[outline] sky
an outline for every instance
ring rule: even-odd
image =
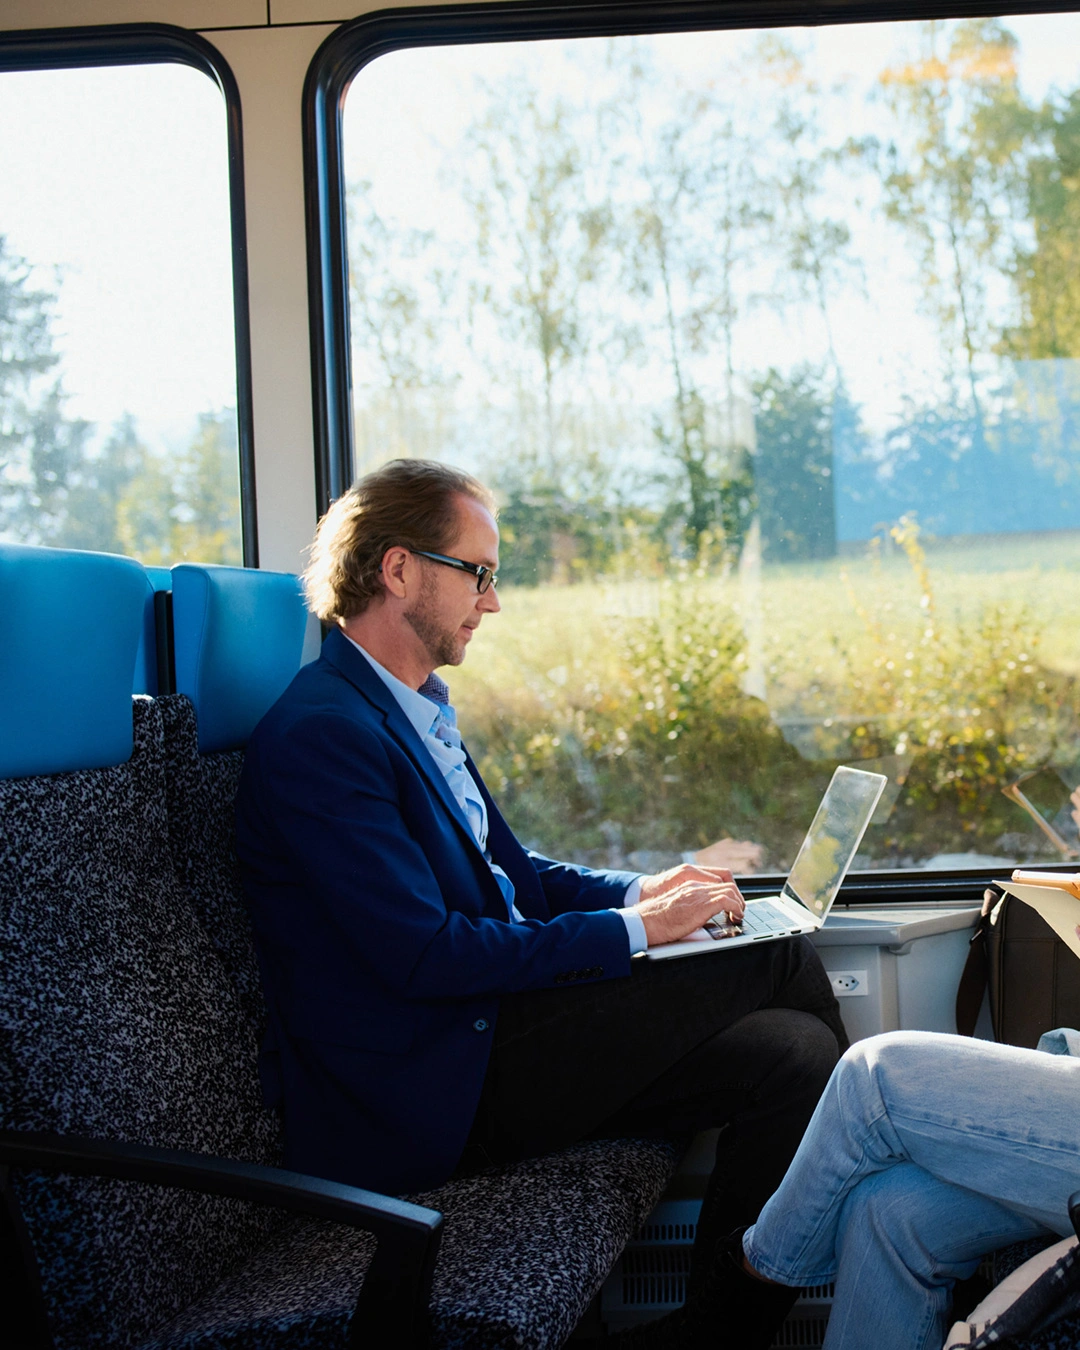
[[[345,116],[346,181],[372,183],[374,202],[382,217],[430,230],[439,241],[468,241],[473,226],[458,182],[447,172],[482,99],[476,82],[527,81],[572,103],[587,101],[603,81],[602,58],[608,39],[407,50],[387,55],[360,71],[347,97]],[[846,383],[871,430],[883,431],[910,395],[932,398],[940,394],[940,344],[937,320],[924,309],[914,252],[897,227],[883,220],[865,169],[857,185],[853,174],[837,185],[827,213],[852,225],[852,253],[858,264],[845,283],[832,287],[830,322]],[[889,137],[894,127],[876,88],[879,73],[916,53],[918,24],[867,24],[782,30],[821,87],[839,91],[822,102],[824,134],[836,145],[851,135]],[[667,35],[637,40],[652,46],[662,78],[655,97],[658,106],[675,86],[739,90],[749,103],[763,94],[745,75],[755,64],[747,59],[757,32]],[[748,376],[774,365],[821,364],[826,348],[824,326],[814,305],[756,306],[739,324],[737,365]],[[1004,18],[1020,41],[1020,84],[1028,99],[1041,99],[1053,87],[1072,89],[1080,83],[1080,14]],[[653,376],[635,374],[635,396],[647,405],[664,397],[658,369]]]
[[[235,406],[236,394],[225,106],[221,93],[207,76],[185,65],[165,64],[97,69],[0,73],[0,229],[9,249],[33,264],[33,284],[56,295],[53,328],[70,415],[87,418],[105,433],[125,411],[134,414],[149,441],[169,449],[189,436],[198,413]]]
[[[150,441],[171,445],[189,435],[197,414],[235,404],[225,109],[218,88],[202,73],[180,65],[0,74],[0,230],[10,248],[33,264],[35,283],[57,294],[53,328],[71,412],[106,430],[125,412],[133,413]],[[461,229],[462,205],[438,173],[442,148],[453,144],[472,116],[474,70],[493,78],[524,68],[571,94],[587,81],[581,63],[565,62],[562,42],[419,50],[385,56],[361,72],[348,99],[346,133],[347,175],[375,177],[393,214],[420,226],[432,219],[449,231]],[[862,86],[897,55],[897,28],[889,24],[786,31],[810,52],[823,82],[847,79]],[[1080,83],[1080,14],[1006,19],[1022,43],[1022,83],[1030,95]],[[663,62],[678,68],[686,82],[727,78],[752,37],[744,33],[668,35],[652,40]],[[925,326],[900,290],[878,296],[875,321],[917,348]],[[856,335],[849,359],[862,363],[862,384],[871,385],[883,355]],[[791,336],[762,320],[758,339],[763,353]],[[896,266],[883,243],[874,241],[884,267]],[[852,334],[860,333],[868,319],[853,313]]]

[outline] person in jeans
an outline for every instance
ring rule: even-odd
[[[947,1332],[952,1286],[973,1273],[982,1255],[1010,1243],[1042,1234],[1071,1235],[1067,1201],[1080,1185],[1080,1059],[1070,1057],[1067,1043],[1076,1033],[1050,1032],[1036,1051],[938,1033],[900,1031],[865,1039],[849,1049],[836,1066],[785,1178],[752,1226],[721,1241],[710,1276],[709,1304],[731,1309],[719,1326],[683,1313],[681,1344],[687,1348],[735,1344],[742,1350],[768,1347],[801,1287],[836,1283],[824,1350],[940,1350]]]

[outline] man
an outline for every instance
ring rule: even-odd
[[[303,669],[251,738],[238,800],[238,845],[270,1015],[263,1083],[284,1114],[287,1166],[395,1194],[435,1186],[455,1172],[551,1151],[587,1136],[689,1134],[724,1125],[724,1159],[709,1185],[695,1260],[706,1265],[715,1241],[738,1222],[750,1222],[780,1179],[846,1039],[827,977],[805,938],[670,962],[631,961],[634,954],[683,937],[718,913],[741,917],[743,901],[729,871],[685,865],[656,876],[593,870],[549,860],[520,847],[463,748],[437,667],[459,665],[482,618],[497,614],[498,531],[492,497],[476,480],[447,466],[398,460],[367,476],[332,506],[319,527],[305,581],[312,609],[331,629],[319,660]]]

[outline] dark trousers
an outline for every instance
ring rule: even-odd
[[[699,1251],[739,1223],[749,1223],[781,1180],[837,1059],[848,1043],[829,982],[810,940],[798,937],[720,953],[659,962],[635,960],[630,978],[503,997],[491,1057],[463,1165],[468,1170],[548,1152],[588,1137],[688,1137],[701,1129],[723,1126],[699,1228]]]

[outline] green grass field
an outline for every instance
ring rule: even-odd
[[[944,852],[1016,853],[1029,829],[1022,813],[999,794],[1005,781],[1049,761],[1068,768],[1080,757],[1080,532],[944,543],[866,551],[821,563],[768,567],[742,574],[604,579],[568,586],[505,588],[502,615],[487,617],[451,683],[464,735],[517,830],[532,844],[581,861],[612,862],[637,854],[662,860],[726,834],[764,843],[770,868],[787,865],[834,764],[889,756],[907,777],[891,818],[868,835],[861,862],[910,864]]]

